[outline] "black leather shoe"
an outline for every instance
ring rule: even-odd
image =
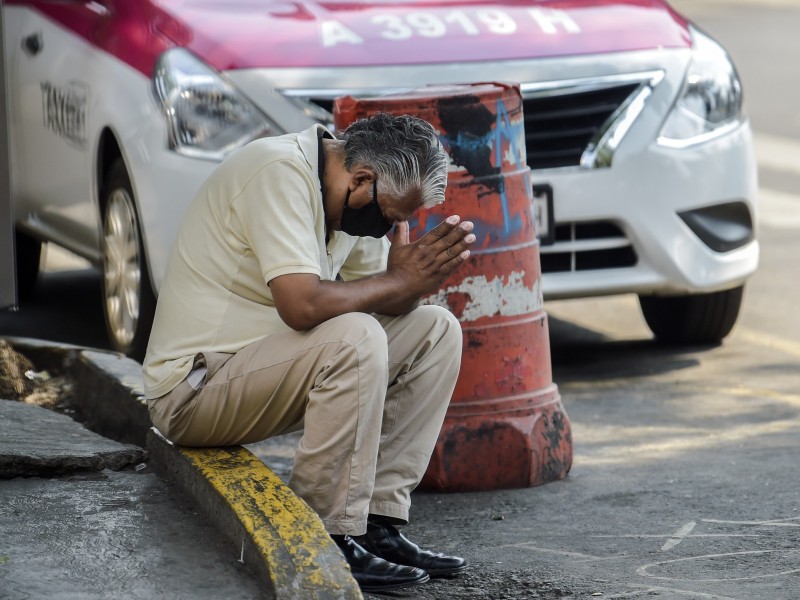
[[[410,566],[398,565],[376,556],[366,550],[351,537],[346,535],[330,535],[344,555],[349,565],[353,576],[362,591],[369,592],[379,592],[393,590],[417,585],[427,582],[431,577],[423,570]]]
[[[355,537],[356,541],[368,551],[388,561],[398,564],[416,567],[424,570],[432,577],[444,577],[456,575],[466,570],[467,566],[466,562],[463,558],[436,553],[422,549],[399,532],[386,518],[369,518],[366,535]]]

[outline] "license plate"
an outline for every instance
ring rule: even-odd
[[[538,184],[533,186],[534,224],[536,235],[542,245],[548,245],[554,242],[555,234],[553,201],[553,191],[551,186],[546,184]]]

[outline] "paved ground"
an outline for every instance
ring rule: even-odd
[[[568,480],[533,489],[458,496],[419,495],[415,500],[419,536],[430,543],[443,539],[467,549],[467,555],[487,577],[486,598],[588,598],[601,593],[603,598],[732,599],[800,599],[800,483],[794,474],[800,434],[800,397],[797,393],[798,356],[781,347],[753,347],[744,332],[736,332],[721,348],[672,350],[658,348],[634,326],[623,327],[618,321],[604,329],[604,310],[621,311],[626,303],[616,300],[591,304],[553,306],[551,314],[570,314],[571,322],[552,318],[556,374],[573,427],[576,459]],[[456,586],[429,598],[474,597]],[[513,589],[506,589],[514,577],[522,582]],[[581,322],[593,322],[592,329],[575,327]],[[627,376],[618,375],[625,364]]]
[[[422,599],[490,598],[506,600],[548,598],[630,598],[748,600],[797,600],[800,596],[800,484],[796,476],[796,459],[800,438],[800,395],[796,392],[798,358],[776,349],[755,349],[737,334],[721,348],[683,350],[660,349],[647,339],[610,340],[599,330],[565,331],[575,325],[552,318],[557,340],[570,340],[552,349],[559,367],[556,374],[573,427],[575,450],[574,467],[566,480],[536,488],[467,494],[415,494],[408,536],[432,547],[463,554],[473,566],[468,576],[450,581],[434,581],[407,596]],[[280,474],[288,475],[290,439],[282,447],[252,448]],[[616,376],[622,363],[631,365],[625,377]],[[752,386],[756,373],[769,387]],[[603,304],[598,302],[594,315],[602,317]]]
[[[264,598],[259,585],[243,568],[230,548],[223,545],[216,531],[201,518],[191,500],[176,493],[143,464],[143,449],[113,442],[84,429],[68,417],[42,408],[0,399],[0,474],[13,479],[0,479],[0,598],[5,599],[179,599]]]
[[[800,483],[795,473],[800,427],[800,396],[796,388],[800,356],[793,347],[750,344],[747,330],[736,331],[721,348],[667,349],[654,345],[640,323],[612,322],[612,314],[632,314],[624,298],[604,302],[550,305],[555,376],[574,430],[575,461],[568,479],[536,488],[467,494],[415,493],[408,535],[424,545],[464,555],[472,565],[466,577],[436,581],[395,596],[422,600],[472,598],[523,600],[543,598],[631,598],[745,600],[797,600],[800,596]],[[103,457],[86,472],[59,475],[52,470],[0,481],[0,598],[256,598],[261,586],[239,565],[237,551],[223,544],[194,505],[146,469],[138,472],[136,448],[77,433],[71,420],[40,408],[0,402],[0,472],[8,473],[8,463],[39,454],[52,443],[60,453],[90,461],[95,454]],[[285,478],[289,473],[294,437],[249,447]],[[118,418],[125,419],[129,404],[119,403]],[[77,439],[71,450],[63,444]],[[23,450],[19,440],[31,441]]]

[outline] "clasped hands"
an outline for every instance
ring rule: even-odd
[[[452,215],[413,243],[409,238],[409,226],[407,222],[397,222],[395,229],[394,236],[388,258],[387,275],[397,277],[402,280],[407,293],[419,297],[435,291],[452,272],[470,257],[470,248],[476,240],[476,236],[472,233],[474,226],[470,221],[462,221],[458,215]]]

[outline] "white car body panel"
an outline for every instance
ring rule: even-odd
[[[333,5],[333,12],[322,16],[320,45],[332,45],[331,52],[347,52],[355,46],[369,54],[371,42],[382,50],[361,65],[307,66],[273,66],[281,60],[270,55],[267,67],[236,64],[217,73],[284,131],[297,131],[317,122],[297,106],[296,99],[331,100],[336,96],[385,94],[431,85],[495,81],[520,83],[524,97],[582,84],[632,79],[650,83],[622,127],[613,131],[609,165],[586,163],[547,169],[531,163],[534,183],[552,187],[555,223],[564,233],[598,221],[613,226],[620,234],[600,239],[560,237],[541,247],[544,299],[574,298],[624,293],[679,295],[729,290],[744,284],[757,268],[759,253],[757,236],[729,251],[714,251],[695,234],[677,213],[733,202],[744,203],[757,230],[757,175],[750,127],[746,117],[695,144],[667,144],[658,142],[664,124],[682,89],[694,51],[687,43],[612,52],[585,52],[540,57],[460,61],[420,59],[374,64],[376,55],[393,51],[384,43],[394,35],[434,35],[434,29],[409,29],[410,17],[372,16],[373,36],[355,32],[359,16],[346,27],[345,5]],[[104,143],[116,143],[131,180],[153,289],[159,290],[184,209],[217,162],[180,154],[170,147],[170,130],[150,73],[93,44],[91,39],[48,17],[41,7],[58,3],[15,0],[3,5],[9,90],[11,181],[17,227],[45,241],[54,242],[102,266],[102,205]],[[525,9],[524,18],[535,20],[538,43],[549,36],[567,46],[583,34],[577,22],[565,10]],[[583,268],[580,257],[589,250],[631,248],[632,264]],[[475,14],[426,4],[430,11],[445,10],[460,16],[449,24],[478,39],[477,27],[509,26],[510,21],[481,20]],[[81,18],[110,18],[112,7],[138,7],[124,0],[61,5],[87,11]],[[172,28],[164,47],[179,46],[180,35],[191,41],[193,31]],[[23,48],[29,35],[38,35],[44,43],[38,53]],[[206,16],[207,26],[225,7],[211,2]],[[179,6],[174,0],[149,0],[155,8]],[[622,0],[618,3],[636,12],[639,3]],[[501,44],[505,34],[497,28],[492,43]],[[550,258],[561,262],[558,269],[544,268]],[[291,27],[308,27],[311,20],[303,18]],[[664,6],[652,0],[652,5],[664,16]],[[279,13],[283,5],[264,3]],[[422,25],[437,24],[428,14]],[[319,6],[300,2],[299,9]],[[514,43],[528,43],[518,35]]]
[[[88,43],[32,11],[8,6],[4,11],[8,31],[41,31],[54,55],[74,58],[44,71],[34,71],[18,62],[30,60],[17,44],[9,43],[7,60],[15,71],[27,73],[22,87],[12,90],[10,95],[11,133],[14,148],[21,150],[20,154],[12,153],[12,181],[17,199],[15,218],[32,231],[99,265],[102,260],[100,249],[101,222],[97,166],[98,146],[104,129],[109,129],[118,141],[135,193],[154,284],[157,289],[163,277],[171,248],[184,211],[195,191],[217,165],[211,161],[185,158],[172,152],[166,145],[167,134],[166,125],[152,91],[152,81],[120,60],[92,48]],[[40,80],[50,81],[55,85],[67,85],[74,77],[78,56],[93,67],[84,77],[89,96],[86,114],[86,143],[78,146],[44,129],[43,122]]]

